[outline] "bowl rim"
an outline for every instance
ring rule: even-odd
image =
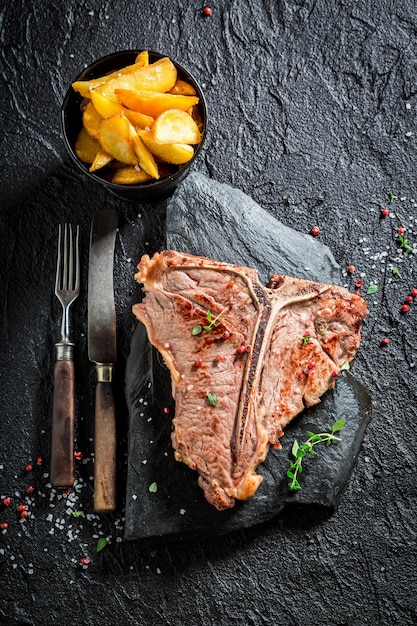
[[[203,115],[203,129],[201,133],[201,141],[195,149],[193,157],[183,167],[172,174],[155,181],[125,185],[109,181],[94,172],[89,172],[87,165],[78,158],[69,139],[66,127],[66,113],[72,99],[79,99],[81,105],[82,97],[72,88],[72,83],[79,80],[87,80],[93,78],[96,69],[107,62],[132,56],[132,59],[144,49],[127,49],[114,52],[101,57],[90,64],[72,80],[65,94],[61,107],[61,114],[60,118],[63,137],[68,153],[77,166],[91,179],[104,185],[111,191],[118,193],[129,190],[136,191],[150,192],[154,190],[162,191],[166,187],[171,186],[173,182],[180,182],[189,169],[201,150],[206,139],[207,131],[207,103],[202,89],[199,83],[189,71],[168,54],[145,49],[148,53],[151,58],[155,56],[155,60],[168,57],[182,75],[188,78],[196,88],[199,96],[199,102]],[[113,71],[117,70],[116,66]]]

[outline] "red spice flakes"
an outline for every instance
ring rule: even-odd
[[[296,376],[298,379],[302,379],[305,375],[304,372],[297,372]]]
[[[163,412],[166,414],[170,414],[170,408],[168,407],[164,407]]]
[[[203,10],[203,14],[206,16],[208,16],[212,15],[212,10],[209,6],[205,6]]]
[[[355,266],[352,264],[348,267],[348,271],[350,274],[354,274],[355,270]]]
[[[71,489],[70,488],[66,488],[63,492],[64,495],[66,496],[70,494],[71,493]]]
[[[43,461],[43,458],[40,456],[38,456],[37,459],[37,465],[42,465]]]
[[[332,371],[331,375],[333,378],[337,378],[339,375],[341,373],[335,370],[333,371]]]
[[[397,230],[398,234],[402,235],[404,234],[406,229],[405,228],[405,227],[401,225],[399,226],[398,226]]]
[[[197,358],[195,361],[196,368],[197,367],[201,367],[203,365],[203,361],[202,358]]]
[[[315,362],[310,362],[308,365],[308,369],[312,371],[313,370],[314,370],[316,366]]]
[[[7,530],[9,526],[8,522],[3,522],[1,523],[0,524],[0,529],[3,530]]]
[[[84,557],[80,559],[80,564],[83,566],[88,566],[90,563],[91,562],[89,558],[88,557]]]
[[[26,492],[27,494],[31,494],[33,493],[35,489],[34,486],[31,485],[26,488]]]
[[[387,346],[389,343],[389,339],[385,337],[381,339],[381,346]]]
[[[74,454],[75,459],[79,461],[81,461],[83,458],[83,453],[80,451],[75,451]]]
[[[246,352],[250,353],[252,349],[252,347],[249,343],[245,348]]]
[[[363,280],[362,279],[358,279],[355,284],[357,288],[358,287],[362,287],[363,283]]]
[[[320,228],[317,226],[316,226],[312,228],[310,232],[312,236],[317,237],[320,233]]]
[[[384,218],[389,216],[389,210],[387,208],[383,208],[382,210],[381,208],[381,217]]]
[[[226,361],[226,355],[224,354],[219,354],[216,356],[216,360],[220,362],[222,362]]]
[[[354,295],[360,296],[361,295],[359,290],[355,290],[354,293]]]
[[[403,304],[401,307],[401,311],[402,313],[406,313],[409,312],[410,308],[411,307],[407,304]]]
[[[11,504],[11,500],[10,497],[7,497],[3,498],[3,505],[5,506],[9,506]]]
[[[25,465],[25,470],[26,472],[30,472],[34,469],[33,468],[32,464],[29,463]]]

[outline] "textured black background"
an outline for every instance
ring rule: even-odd
[[[0,509],[0,521],[9,521],[9,529],[0,533],[0,624],[101,624],[192,625],[413,624],[417,622],[416,513],[416,367],[417,332],[415,304],[406,316],[399,311],[404,298],[417,283],[415,253],[399,250],[395,229],[402,223],[411,246],[417,241],[416,144],[416,8],[414,2],[230,1],[215,2],[212,17],[203,17],[201,3],[177,0],[161,2],[24,2],[2,3],[1,18],[1,384],[0,496],[10,496],[12,505]],[[164,203],[151,207],[124,202],[91,185],[76,170],[65,153],[59,126],[59,106],[72,78],[95,58],[124,48],[146,48],[164,52],[187,67],[204,87],[210,114],[210,134],[196,168],[208,176],[243,189],[282,222],[306,234],[316,224],[344,272],[344,283],[354,290],[355,279],[378,283],[378,293],[367,296],[371,313],[364,327],[362,347],[354,366],[355,375],[373,392],[374,408],[358,463],[338,511],[333,516],[293,515],[209,541],[175,543],[154,540],[126,543],[123,539],[123,477],[126,464],[127,415],[123,399],[123,369],[134,324],[129,309],[140,293],[133,280],[134,266],[145,251],[153,252],[164,230]],[[86,354],[86,270],[88,233],[95,208],[115,206],[121,215],[116,254],[116,289],[119,335],[119,375],[120,507],[116,514],[99,518],[92,513],[92,373]],[[72,495],[57,495],[48,484],[53,343],[58,339],[59,308],[52,291],[57,225],[66,219],[81,225],[84,289],[74,308],[74,334],[77,339],[77,446],[85,456],[77,465],[77,485]],[[27,501],[31,517],[20,523],[16,505]],[[103,551],[95,554],[98,537],[110,539]],[[391,216],[381,220],[380,209],[389,207]],[[353,278],[344,271],[352,263],[357,267]],[[23,466],[33,461],[35,470],[27,475]],[[84,555],[92,560],[86,569],[79,564]],[[31,497],[24,492],[29,483],[36,487]],[[379,346],[383,336],[391,338],[388,347]],[[84,510],[85,517],[73,517],[73,510]],[[402,279],[391,270],[398,266]]]

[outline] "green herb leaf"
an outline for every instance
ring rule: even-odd
[[[153,559],[154,558],[157,556],[157,552],[156,550],[152,550],[150,553],[150,555]]]
[[[208,310],[207,313],[206,318],[207,316],[207,321],[210,322],[212,321],[212,315],[210,310]]]
[[[340,371],[346,371],[350,370],[350,365],[348,361],[346,361],[342,366],[340,369],[342,370]]]
[[[309,342],[312,337],[311,335],[304,335],[301,339],[303,347],[304,346]]]
[[[346,422],[346,419],[341,419],[339,420],[338,420],[333,424],[331,432],[333,434],[340,431],[342,429]]]
[[[212,406],[216,406],[217,404],[217,397],[215,393],[211,393],[211,392],[207,394],[207,398],[209,402]]]
[[[375,284],[371,283],[368,288],[367,290],[367,294],[369,295],[377,293],[378,289],[378,286]]]
[[[158,492],[157,491],[157,484],[158,483],[154,482],[149,485],[149,492],[154,493]]]
[[[397,237],[400,244],[400,248],[406,249],[404,250],[407,251],[411,251],[413,250],[412,246],[408,243],[407,239],[405,238],[400,234],[398,234]]]
[[[203,329],[201,325],[197,325],[195,326],[194,326],[191,333],[192,335],[193,336],[197,335],[201,333]]]
[[[397,195],[395,194],[391,191],[389,193],[389,198],[391,202],[396,199],[397,199]]]
[[[102,537],[97,541],[96,550],[97,553],[104,549],[107,545],[108,543],[108,539]]]
[[[297,440],[294,441],[291,451],[292,455],[295,457],[295,461],[290,461],[289,467],[287,471],[286,475],[290,480],[288,486],[291,491],[298,491],[302,489],[297,477],[302,473],[303,469],[302,461],[308,452],[313,455],[317,454],[313,447],[319,443],[325,443],[327,446],[336,441],[340,441],[340,438],[335,436],[335,433],[339,432],[346,423],[346,419],[341,419],[334,422],[330,433],[318,433],[316,434],[311,431],[307,431],[308,439],[302,444],[300,446]]]
[[[402,276],[398,267],[396,265],[392,270],[395,275],[397,275],[402,281]]]
[[[74,517],[85,517],[85,515],[84,511],[78,510],[75,510],[71,512]]]

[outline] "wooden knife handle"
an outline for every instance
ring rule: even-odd
[[[99,513],[114,511],[116,507],[116,435],[115,404],[114,400],[113,387],[111,382],[98,382],[96,387],[95,408],[95,450],[94,473],[94,509]]]
[[[74,364],[72,360],[57,360],[54,367],[54,386],[53,395],[52,428],[51,465],[50,482],[55,487],[68,487],[74,484],[74,435],[75,413],[75,387]]]

